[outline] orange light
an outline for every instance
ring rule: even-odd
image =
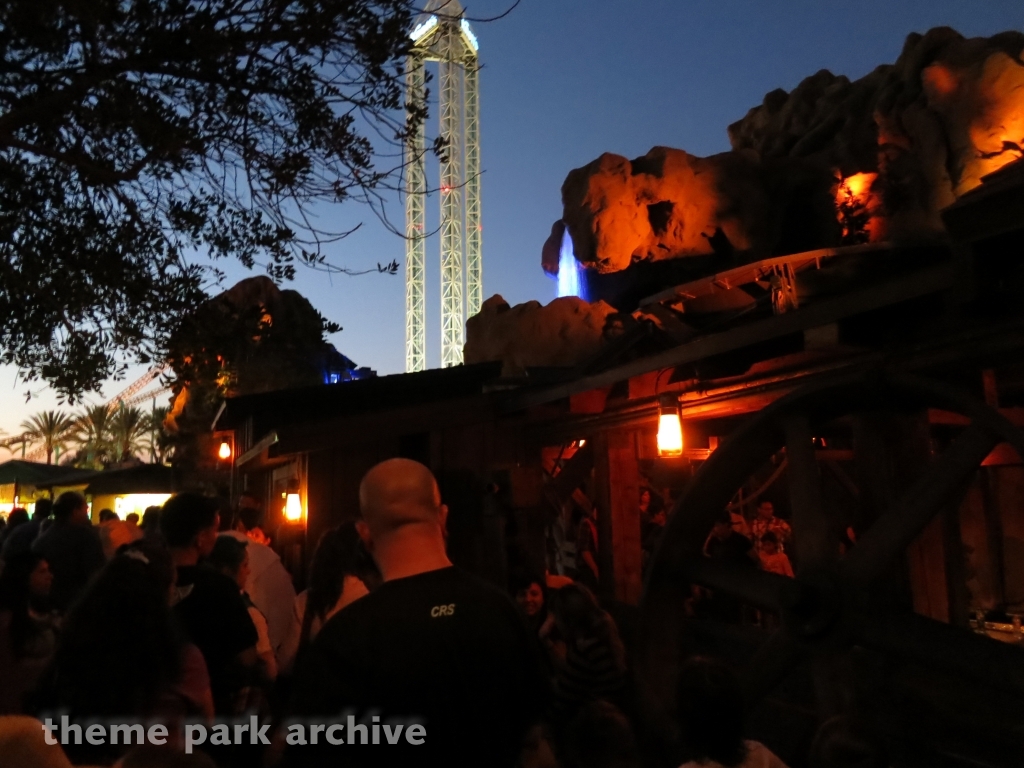
[[[290,523],[302,520],[302,507],[300,497],[298,493],[287,493],[284,511],[284,516]]]
[[[218,457],[222,460],[226,460],[230,459],[232,455],[232,451],[231,446],[229,442],[225,440],[221,442],[218,451]]]
[[[838,195],[840,202],[844,199],[848,200],[851,198],[859,200],[862,202],[867,202],[865,194],[870,188],[877,178],[878,174],[861,172],[846,178],[842,181]]]
[[[677,457],[682,456],[684,446],[680,415],[677,402],[673,400],[663,402],[659,411],[659,421],[657,437],[658,454],[662,457]]]
[[[835,201],[837,218],[841,225],[844,242],[875,242],[885,238],[885,225],[879,193],[871,190],[879,174],[863,172],[842,179],[837,187]]]

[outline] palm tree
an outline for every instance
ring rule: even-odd
[[[110,434],[113,446],[114,457],[116,461],[126,461],[144,448],[148,427],[146,415],[138,408],[125,406],[122,402],[111,415],[110,424]]]
[[[152,463],[163,463],[170,445],[170,437],[164,428],[164,422],[169,411],[168,407],[154,407],[151,413],[146,416],[146,430],[147,434],[145,448],[150,452],[150,459]]]
[[[47,464],[52,464],[55,451],[58,462],[61,450],[69,440],[71,431],[74,425],[74,420],[62,411],[55,411],[51,410],[36,414],[21,424],[26,437],[34,441],[42,441],[47,457]]]
[[[106,405],[94,405],[86,408],[78,414],[75,425],[74,440],[86,455],[85,464],[90,467],[100,464],[112,453],[111,428],[112,421],[110,408]]]
[[[20,446],[20,458],[24,459],[26,454],[26,446],[32,442],[32,438],[24,433],[13,436],[7,439],[2,445],[13,457],[15,455],[14,446]]]

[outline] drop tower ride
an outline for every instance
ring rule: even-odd
[[[412,105],[422,105],[425,98],[425,69],[428,63],[438,62],[440,134],[448,142],[440,164],[441,367],[462,364],[465,335],[465,318],[478,313],[482,302],[482,292],[478,56],[479,44],[457,0],[430,0],[410,35],[414,44],[406,66],[406,99]],[[426,370],[426,316],[425,303],[426,213],[425,135],[423,125],[406,146],[406,372]]]

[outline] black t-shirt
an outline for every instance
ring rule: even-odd
[[[382,733],[379,745],[349,745],[348,728],[341,735],[346,744],[323,746],[324,734],[320,733],[320,746],[293,746],[288,751],[288,765],[402,765],[439,764],[480,768],[514,764],[525,729],[543,713],[548,691],[535,648],[511,601],[504,594],[463,571],[450,567],[388,582],[333,616],[317,637],[297,674],[292,712],[297,718],[318,722],[346,722],[349,713],[369,724],[373,715],[379,715],[381,723],[419,723],[427,729],[424,743],[414,747],[403,736],[397,745],[387,744]]]
[[[202,652],[207,665],[215,705],[219,714],[230,714],[233,695],[245,681],[236,661],[237,654],[257,644],[257,632],[236,583],[219,572],[204,566],[180,566],[177,570],[178,575],[177,588],[188,593],[175,605],[174,610],[182,627],[190,639]]]
[[[65,610],[84,589],[92,575],[103,567],[105,559],[98,532],[91,524],[66,521],[56,521],[32,543],[31,550],[46,559],[53,575],[50,599],[53,606],[59,610]]]

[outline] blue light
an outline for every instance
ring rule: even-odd
[[[570,296],[575,296],[586,300],[585,287],[582,278],[582,266],[575,258],[572,240],[567,226],[563,235],[559,256],[559,267],[557,276],[559,297]]]

